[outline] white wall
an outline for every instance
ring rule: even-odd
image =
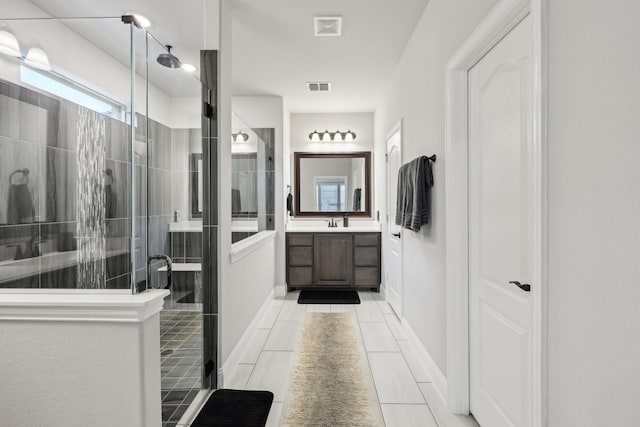
[[[291,152],[303,151],[308,152],[330,152],[353,151],[372,151],[374,146],[373,129],[373,113],[367,112],[363,113],[291,113]],[[353,142],[310,142],[308,136],[313,131],[323,132],[327,129],[331,132],[338,130],[345,132],[349,129],[357,134],[357,139]]]
[[[640,400],[640,322],[638,317],[640,264],[640,199],[639,195],[640,118],[640,56],[636,54],[640,36],[635,17],[640,16],[640,3],[634,0],[622,0],[613,7],[577,0],[549,2],[548,217],[548,425],[552,427],[575,426],[640,426],[640,414],[635,408]],[[496,1],[431,0],[400,62],[386,94],[376,110],[375,134],[378,171],[385,165],[381,160],[386,136],[398,120],[403,119],[403,162],[423,154],[438,154],[434,169],[433,224],[420,233],[403,233],[405,297],[405,317],[440,368],[446,373],[444,197],[444,64]],[[376,192],[379,209],[384,210],[384,174],[377,174]]]
[[[295,166],[292,158],[294,152],[342,152],[366,151],[372,152],[372,186],[375,190],[376,160],[376,154],[374,150],[374,114],[369,112],[361,113],[290,113],[290,148],[285,151],[289,166],[287,169],[288,177],[287,181],[292,187],[294,193]],[[331,133],[339,129],[342,133],[350,130],[356,133],[356,140],[352,142],[311,142],[308,135],[315,130],[322,132],[328,129]],[[375,197],[372,191],[372,207],[375,206]],[[375,208],[371,214],[375,219]],[[381,156],[384,160],[384,152]]]
[[[386,150],[386,137],[399,120],[403,120],[402,162],[407,162],[418,156],[436,154],[438,158],[433,169],[435,182],[432,191],[432,223],[417,233],[407,230],[402,233],[403,263],[403,315],[440,369],[446,376],[446,346],[445,229],[444,170],[446,163],[444,156],[444,77],[445,63],[493,6],[497,0],[431,0],[428,5],[394,73],[385,95],[378,105],[375,114],[375,191],[376,209],[380,210],[382,223],[385,228],[385,171],[384,154]]]
[[[548,179],[549,183],[548,350],[549,425],[554,427],[567,426],[639,426],[640,420],[637,404],[640,400],[640,184],[640,54],[640,28],[636,22],[640,12],[640,3],[636,0],[621,0],[609,5],[578,0],[549,2],[549,82]]]

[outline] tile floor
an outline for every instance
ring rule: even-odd
[[[278,426],[286,391],[288,378],[296,343],[296,336],[304,313],[313,311],[328,312],[353,312],[357,315],[386,426],[391,427],[479,427],[473,418],[449,414],[445,405],[438,395],[427,373],[419,362],[404,334],[400,323],[386,302],[377,293],[360,292],[361,305],[297,305],[298,292],[292,292],[283,300],[275,300],[253,335],[250,348],[246,350],[232,376],[225,380],[224,388],[270,390],[275,394],[267,426]]]
[[[160,314],[161,352],[162,423],[164,427],[175,427],[197,394],[201,387],[202,353],[202,315],[200,311],[173,310],[163,310]]]

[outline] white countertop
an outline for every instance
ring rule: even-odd
[[[175,222],[169,223],[169,232],[202,232],[203,228],[203,221],[181,221],[179,222]]]
[[[355,220],[349,219],[349,227],[342,227],[342,218],[338,218],[337,221],[339,225],[338,227],[328,227],[328,220],[297,220],[289,222],[286,226],[286,232],[316,232],[334,233],[347,232],[351,233],[358,232],[381,232],[380,224],[376,221],[368,220]]]

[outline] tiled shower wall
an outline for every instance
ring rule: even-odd
[[[81,288],[77,282],[76,239],[78,170],[77,135],[78,105],[0,80],[0,287],[39,288]],[[188,152],[200,138],[200,130],[173,129],[149,119],[149,144],[145,143],[145,117],[138,114],[136,122],[136,252],[138,269],[136,281],[145,281],[147,225],[147,189],[149,193],[150,254],[169,253],[168,225],[176,209],[187,212],[185,197],[189,190],[187,178]],[[129,137],[129,125],[105,115],[105,161],[104,168],[106,180],[105,192],[109,192],[112,202],[106,214],[106,288],[128,288],[130,281],[130,253],[129,238],[131,231],[130,181],[131,165]],[[28,191],[17,198],[10,187],[25,184]],[[24,209],[24,194],[28,194],[33,208]],[[147,184],[147,149],[149,159]],[[26,215],[24,211],[32,211],[33,215]],[[28,169],[28,173],[14,172]],[[16,211],[16,203],[22,204]]]

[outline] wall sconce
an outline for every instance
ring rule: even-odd
[[[356,138],[356,134],[349,129],[346,133],[339,130],[332,132],[326,130],[322,133],[320,133],[316,130],[309,134],[309,140],[312,142],[327,142],[331,141],[338,142],[353,142]]]
[[[237,133],[232,133],[232,141],[235,143],[242,143],[247,142],[249,138],[248,134],[241,131]]]

